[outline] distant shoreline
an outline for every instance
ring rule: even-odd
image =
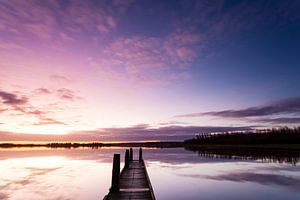
[[[33,147],[31,148],[37,147],[58,148],[71,148],[88,147],[92,148],[111,147],[147,147],[152,148],[150,147],[157,148],[169,148],[184,147],[184,142],[130,142],[110,143],[90,142],[79,142],[81,143],[75,142],[70,142],[64,143],[66,142],[45,143],[10,143],[4,142],[6,143],[0,143],[0,148],[12,148]]]
[[[227,149],[236,150],[240,149],[247,150],[247,149],[252,150],[256,149],[259,150],[300,150],[300,144],[259,144],[255,145],[251,144],[232,144],[228,145],[224,144],[186,144],[185,142],[175,141],[168,141],[166,142],[129,142],[111,143],[89,142],[82,142],[80,143],[76,142],[72,142],[42,143],[0,143],[0,149],[15,148],[21,148],[25,147],[30,148],[40,147],[53,148],[79,148],[84,147],[91,148],[114,147],[138,147],[159,148],[193,148],[206,150],[213,149]]]

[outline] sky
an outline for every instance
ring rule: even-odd
[[[67,138],[87,140],[162,140],[185,139],[202,132],[228,131],[287,126],[291,127],[300,126],[300,0],[250,0],[246,1],[230,0],[172,0],[168,1],[142,0],[73,0],[27,0],[0,0],[0,140],[13,140],[58,139]]]

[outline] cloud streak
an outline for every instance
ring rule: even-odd
[[[38,122],[31,124],[36,126],[49,125],[68,125],[63,122],[52,117],[53,111],[50,111],[36,107],[31,104],[31,101],[34,101],[33,97],[29,98],[28,95],[21,95],[17,92],[13,93],[12,92],[0,91],[0,99],[2,104],[0,110],[1,113],[8,112],[13,112],[13,115],[23,116],[28,117],[32,117],[37,118]],[[38,88],[32,92],[33,94],[42,95],[53,95],[57,96],[60,100],[74,101],[80,99],[73,91],[65,88],[56,89],[55,93],[46,88]]]
[[[81,1],[71,1],[65,2],[53,0],[54,1],[44,1],[43,3],[36,1],[24,1],[12,0],[10,1],[1,1],[0,6],[0,31],[7,32],[16,36],[20,35],[24,36],[30,34],[42,40],[51,40],[55,35],[62,40],[72,42],[75,40],[70,36],[83,31],[98,34],[106,34],[115,29],[117,25],[116,18],[120,15],[131,5],[132,1],[127,3],[119,3],[99,1],[95,2],[91,0]],[[64,27],[64,32],[57,31],[57,27]]]
[[[260,123],[258,122],[266,123],[279,124],[277,123],[282,124],[299,124],[300,122],[300,117],[282,117],[280,118],[265,118],[253,120],[253,122]]]
[[[298,11],[299,7],[299,2],[291,0],[287,2],[277,1],[240,1],[235,3],[231,3],[226,1],[202,0],[204,1],[188,1],[182,2],[182,9],[190,9],[184,16],[180,15],[175,18],[174,26],[176,29],[193,31],[200,30],[213,43],[223,40],[229,37],[233,37],[242,32],[246,32],[255,28],[262,27],[279,23],[283,26],[289,22],[297,22],[300,18]]]
[[[63,100],[75,101],[76,100],[82,99],[82,98],[76,95],[75,92],[69,89],[65,88],[59,88],[61,89],[57,89],[56,92],[58,97]]]
[[[49,77],[51,81],[56,82],[62,83],[71,82],[71,78],[70,80],[68,77],[60,75],[52,75]]]
[[[56,120],[52,118],[41,116],[39,118],[39,122],[32,124],[37,126],[48,125],[69,125],[61,121]]]
[[[98,130],[98,134],[102,135],[106,137],[113,137],[117,136],[118,139],[123,140],[146,140],[144,139],[151,140],[182,140],[191,138],[195,136],[195,134],[203,133],[220,132],[226,131],[247,130],[251,130],[251,127],[235,127],[201,126],[168,126],[157,128],[151,128],[150,125],[145,124],[141,125],[123,128],[106,128]]]
[[[97,66],[104,70],[113,68],[115,73],[126,73],[131,79],[141,83],[165,83],[173,80],[189,78],[190,76],[186,68],[195,60],[198,55],[199,46],[202,39],[201,35],[187,32],[174,32],[162,38],[158,37],[142,37],[138,36],[117,38],[102,51],[103,57]]]
[[[226,118],[235,118],[256,117],[268,116],[272,115],[285,114],[299,115],[300,113],[300,97],[296,97],[294,98],[290,98],[274,102],[266,105],[254,107],[250,107],[245,109],[235,110],[225,110],[221,111],[205,112],[195,113],[182,115],[178,115],[175,117],[197,117],[206,116],[206,115],[219,117]],[[273,119],[274,123],[276,121],[287,121],[290,119],[286,118],[278,118],[277,120]],[[271,118],[270,121],[272,121]]]
[[[251,182],[258,183],[264,185],[275,185],[282,186],[293,189],[293,190],[298,191],[299,191],[299,187],[297,187],[300,183],[299,179],[287,176],[274,174],[268,174],[248,173],[229,173],[231,174],[227,174],[212,176],[203,176],[203,178],[222,181],[246,182]]]
[[[50,94],[51,94],[51,91],[49,89],[45,88],[39,88],[35,90],[34,93],[39,94],[43,94],[41,95],[45,94],[43,95]]]
[[[121,128],[103,128],[95,130],[87,131],[74,131],[69,134],[65,135],[45,135],[17,134],[0,132],[1,136],[0,140],[6,140],[15,141],[19,140],[26,141],[30,140],[35,141],[117,141],[145,141],[150,140],[173,141],[180,141],[193,138],[195,134],[202,133],[209,133],[216,132],[231,131],[252,130],[252,127],[244,126],[239,127],[209,126],[169,126],[158,128],[152,128],[147,124],[142,124],[134,126]]]
[[[179,11],[179,15],[169,12],[166,13],[170,21],[170,26],[164,34],[157,36],[150,35],[144,36],[132,34],[132,35],[114,38],[108,45],[103,48],[100,61],[96,64],[101,72],[109,70],[117,76],[129,77],[130,79],[139,83],[163,84],[178,80],[184,80],[191,77],[191,65],[199,58],[205,58],[215,54],[211,52],[210,47],[218,42],[224,42],[224,40],[234,36],[241,32],[250,30],[256,27],[264,27],[267,20],[271,24],[280,19],[283,22],[291,20],[298,16],[296,10],[292,9],[287,14],[286,10],[291,7],[289,3],[284,3],[270,2],[266,3],[242,1],[228,6],[224,1],[184,1],[178,3]],[[270,12],[274,10],[279,12]],[[296,4],[294,1],[290,3]]]

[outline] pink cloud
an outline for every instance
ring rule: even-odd
[[[0,7],[0,15],[1,23],[4,31],[9,31],[15,34],[24,36],[24,33],[30,33],[41,38],[46,39],[50,38],[55,26],[56,22],[51,9],[45,5],[41,4],[38,4],[33,1],[17,1],[11,0],[13,1],[7,1],[1,2]]]
[[[116,39],[103,50],[103,57],[99,65],[105,65],[111,68],[117,68],[124,69],[123,71],[134,80],[139,82],[158,83],[166,82],[180,78],[185,78],[189,77],[187,71],[183,71],[182,67],[187,67],[197,58],[200,42],[202,41],[202,37],[198,34],[186,33],[173,33],[162,38],[154,37],[140,37],[136,36],[127,38],[123,37]]]
[[[58,82],[56,81],[61,82],[70,82],[71,80],[71,79],[65,76],[59,75],[52,75],[48,78],[51,78],[49,79],[55,82]]]
[[[115,28],[116,27],[116,23],[114,17],[110,16],[108,16],[106,20],[107,20],[107,23],[111,28]]]
[[[34,93],[39,94],[51,94],[51,91],[49,89],[45,88],[39,88],[35,90],[34,89]]]
[[[61,105],[62,100],[72,101],[83,99],[75,94],[77,93],[66,88],[62,88],[55,90],[55,92],[46,88],[38,88],[33,91],[30,95],[19,92],[14,92],[0,91],[0,112],[5,114],[7,116],[19,116],[26,117],[23,119],[35,119],[38,121],[31,125],[68,125],[60,120],[55,119],[55,112],[62,111],[58,105]],[[50,95],[46,97],[54,102],[54,103],[43,105],[38,104],[35,102],[40,100],[41,95],[46,95],[44,94]]]
[[[1,41],[0,46],[0,51],[14,51],[14,50],[26,52],[31,52],[31,50],[22,46],[19,44],[12,43],[8,42]]]
[[[76,42],[76,39],[75,39],[68,34],[66,33],[61,32],[63,33],[60,33],[60,38],[61,36],[62,40],[69,42]]]
[[[97,26],[97,30],[101,33],[108,33],[110,31],[108,27],[106,25],[102,24],[98,24]]]
[[[82,99],[82,98],[76,95],[75,92],[69,89],[65,88],[61,88],[56,90],[57,94],[58,97],[63,100],[68,100],[73,101],[77,100]]]
[[[203,40],[201,35],[200,34],[196,34],[184,32],[180,32],[178,33],[174,33],[167,37],[166,42],[164,42],[164,47],[168,56],[171,58],[171,63],[181,67],[185,67],[189,66],[194,59],[199,55],[199,45],[202,40]]]
[[[96,5],[93,0],[79,1],[70,1],[68,5],[62,6],[60,1],[45,1],[41,2],[35,1],[25,1],[11,0],[9,1],[1,1],[0,6],[0,31],[9,32],[11,37],[19,38],[20,40],[24,40],[24,38],[32,39],[32,37],[45,41],[52,41],[53,38],[60,38],[64,41],[71,41],[75,40],[72,35],[85,31],[90,33],[97,32],[102,34],[104,33],[108,33],[117,27],[117,22],[116,18],[120,17],[121,12],[115,12],[115,10],[125,10],[130,6],[132,2],[128,1],[121,3],[117,1],[115,2],[110,2],[98,1]]]
[[[22,97],[20,97],[14,93],[7,92],[3,91],[0,91],[0,97],[2,101],[1,102],[1,103],[12,106],[24,105],[25,104],[28,102],[28,98],[24,96]]]
[[[66,123],[56,120],[52,118],[46,117],[40,117],[38,122],[33,125],[39,126],[46,125],[67,125]]]
[[[17,93],[19,92],[12,93],[10,92],[0,91],[0,99],[2,99],[2,104],[5,105],[5,108],[0,108],[0,112],[8,112],[8,111],[12,112],[12,111],[19,115],[33,116],[38,119],[39,122],[37,123],[38,125],[47,124],[65,124],[56,120],[45,116],[49,113],[42,111],[36,108],[29,103],[29,98],[25,96],[21,96]],[[37,90],[45,92],[44,88],[40,88]],[[42,89],[44,90],[39,90]]]

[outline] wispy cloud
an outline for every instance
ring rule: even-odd
[[[62,100],[67,100],[71,101],[80,100],[83,98],[77,95],[75,91],[65,88],[61,88],[54,90],[43,87],[42,87],[34,90],[33,92],[38,95],[53,95],[57,97]]]
[[[249,31],[255,28],[270,25],[279,24],[283,26],[288,23],[293,22],[297,22],[300,18],[297,9],[299,9],[299,3],[295,0],[281,2],[283,1],[240,1],[235,3],[224,1],[214,1],[208,0],[200,1],[194,0],[196,1],[182,1],[182,10],[189,10],[182,16],[181,12],[177,17],[175,14],[175,21],[173,25],[176,29],[193,31],[198,30],[209,39],[210,42],[214,43],[236,35],[244,31]]]
[[[41,87],[42,88],[36,88],[38,89],[34,90],[34,93],[39,94],[51,94],[51,91],[49,89]]]
[[[65,76],[59,75],[52,75],[49,77],[51,81],[66,82],[70,82],[71,80],[71,79]]]
[[[81,97],[77,96],[75,92],[69,89],[65,88],[61,88],[56,90],[57,94],[57,95],[60,99],[72,101],[83,99]]]
[[[168,126],[181,125],[185,125],[190,124],[186,122],[174,121],[170,121],[168,122],[162,122],[158,124],[161,126]]]
[[[258,26],[265,26],[266,20],[272,24],[276,22],[276,18],[286,21],[294,18],[298,14],[294,11],[287,14],[283,9],[291,6],[287,3],[280,6],[276,3],[268,2],[265,6],[258,2],[243,2],[227,5],[222,1],[184,1],[180,3],[182,12],[178,15],[169,13],[171,27],[168,28],[165,34],[157,36],[151,36],[133,35],[114,38],[102,51],[101,58],[96,65],[103,71],[109,70],[115,74],[122,75],[140,83],[164,84],[179,79],[187,79],[191,77],[190,69],[193,62],[199,58],[206,58],[216,54],[210,51],[210,46],[227,38],[233,37],[238,33],[252,29]],[[270,7],[278,11],[279,14],[270,11]],[[250,18],[245,16],[251,16]]]
[[[40,126],[45,125],[67,125],[67,124],[61,121],[59,121],[55,119],[47,117],[39,117],[39,121],[38,122],[33,124],[34,125]]]
[[[267,118],[255,119],[251,121],[258,123],[263,123],[280,124],[300,124],[300,117],[282,117],[278,118]]]
[[[18,92],[12,93],[13,92],[0,91],[0,100],[2,100],[1,104],[0,112],[12,113],[12,115],[16,115],[36,118],[38,121],[32,125],[42,126],[40,125],[67,125],[66,123],[56,119],[53,117],[53,113],[55,113],[55,110],[50,110],[43,108],[31,104],[34,103],[34,96],[29,97],[28,95],[22,95]],[[44,95],[46,94],[58,97],[61,101],[62,100],[74,101],[82,98],[76,95],[74,91],[64,88],[56,89],[55,93],[50,90],[46,88],[38,88],[32,92],[33,94]]]
[[[172,33],[164,38],[156,37],[124,37],[116,39],[102,51],[103,57],[97,66],[104,69],[111,68],[115,69],[115,73],[124,73],[133,80],[143,83],[164,83],[178,79],[186,79],[190,77],[187,67],[191,64],[198,55],[199,46],[202,39],[200,35],[186,32],[180,33]]]
[[[207,115],[212,116],[227,118],[236,118],[253,117],[257,117],[273,115],[278,114],[300,114],[300,97],[295,97],[273,102],[262,106],[253,107],[245,108],[247,109],[233,110],[226,110],[220,111],[206,112],[194,113],[190,114],[178,115],[175,117],[198,117]]]
[[[0,52],[6,52],[13,51],[17,50],[15,51],[20,51],[28,53],[33,53],[31,52],[33,51],[28,48],[24,47],[21,45],[16,43],[4,41],[1,41],[0,46]]]
[[[150,125],[144,124],[136,126],[121,128],[108,128],[100,129],[97,134],[101,135],[104,137],[112,138],[117,136],[118,139],[123,140],[178,140],[182,140],[191,138],[195,136],[195,134],[204,133],[221,132],[226,131],[247,130],[251,130],[253,127],[238,127],[206,126],[208,127],[202,126],[178,126],[180,125],[174,126],[168,126],[157,128],[151,128]]]
[[[73,131],[66,135],[37,135],[23,134],[1,133],[2,137],[0,140],[34,140],[53,141],[57,140],[62,141],[122,141],[143,141],[150,140],[173,141],[180,141],[193,138],[195,134],[202,133],[207,133],[229,131],[233,131],[252,130],[254,127],[245,126],[235,127],[227,126],[229,127],[223,126],[168,126],[157,128],[151,128],[151,126],[147,124],[140,124],[135,126],[120,128],[104,128],[92,130]]]
[[[131,5],[133,1],[125,1],[128,3],[117,3],[113,1],[106,2],[100,1],[95,2],[91,0],[81,1],[72,1],[68,2],[60,1],[43,1],[43,3],[35,1],[24,1],[13,0],[9,1],[1,1],[0,6],[0,31],[10,32],[12,34],[16,36],[20,35],[30,37],[30,34],[42,40],[52,40],[53,37],[61,38],[63,40],[74,41],[74,38],[69,35],[84,31],[91,33],[106,34],[115,29],[117,25],[116,18],[120,15]],[[64,32],[57,31],[57,27],[63,27]]]

